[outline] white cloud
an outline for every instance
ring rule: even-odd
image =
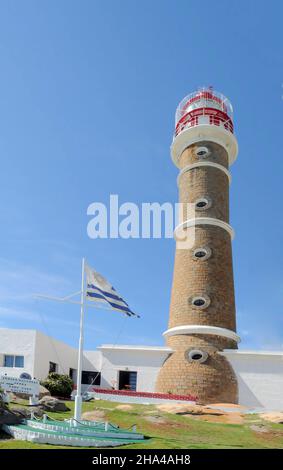
[[[247,330],[244,329],[239,331],[240,336],[244,336],[246,337],[250,336],[250,332]]]
[[[22,309],[17,309],[10,307],[6,307],[0,306],[0,318],[1,320],[6,319],[6,320],[13,319],[19,319],[33,321],[38,321],[40,317],[39,316],[39,315],[34,312]],[[3,322],[2,323],[4,326]]]
[[[45,293],[51,295],[60,295],[72,287],[69,280],[57,275],[52,275],[46,272],[40,270],[29,265],[24,265],[3,259],[0,259],[0,303],[12,301],[14,302],[27,301],[31,300],[34,293]]]

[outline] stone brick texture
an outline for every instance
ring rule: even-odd
[[[160,370],[157,381],[156,388],[159,392],[168,393],[180,394],[184,395],[189,394],[196,396],[198,402],[205,403],[238,403],[238,389],[236,376],[228,360],[218,352],[222,341],[219,337],[217,345],[217,337],[212,337],[212,335],[180,335],[169,337],[167,343],[175,351],[167,359]],[[190,362],[186,359],[186,352],[192,348],[200,349],[208,352],[208,358],[204,363]]]
[[[188,231],[195,230],[195,239],[194,246],[190,249],[176,249],[170,308],[169,328],[184,325],[205,325],[221,327],[236,331],[234,288],[232,258],[231,237],[223,228],[209,225],[201,225],[194,228],[189,228]],[[237,403],[238,399],[238,392],[237,381],[234,371],[226,358],[220,354],[221,350],[228,348],[237,348],[237,342],[219,336],[211,335],[178,335],[169,337],[166,342],[174,351],[163,364],[158,377],[156,388],[157,392],[197,395],[202,403],[224,402]],[[210,198],[213,204],[208,209],[196,212],[194,217],[212,217],[229,223],[229,181],[227,175],[219,169],[211,167],[200,167],[187,171],[181,175],[179,185],[179,201],[193,203],[198,199],[206,196]],[[186,166],[199,161],[212,161],[228,168],[228,156],[226,150],[220,145],[210,142],[203,141],[184,150],[179,161],[180,170]],[[208,353],[208,359],[202,363],[188,361],[186,357],[187,351],[193,348],[202,350]],[[198,295],[204,295],[210,297],[210,303],[206,309],[199,309],[191,304],[190,298]],[[209,247],[212,255],[206,260],[193,258],[194,248]],[[206,146],[210,151],[209,156],[201,159],[195,154],[198,146]],[[188,212],[185,217],[190,218],[191,214]]]

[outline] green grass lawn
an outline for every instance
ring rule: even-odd
[[[105,419],[124,428],[137,424],[137,431],[142,433],[148,438],[138,443],[122,446],[127,449],[202,449],[233,448],[237,449],[246,448],[259,448],[263,449],[274,448],[283,449],[283,426],[261,421],[256,415],[247,415],[244,424],[224,424],[201,421],[195,418],[161,412],[153,405],[132,405],[131,410],[123,411],[116,408],[118,404],[105,401],[96,401],[83,404],[83,411],[91,411],[95,408],[105,411]],[[2,433],[0,437],[0,449],[20,449],[24,448],[53,449],[57,446],[36,444],[23,441],[17,441]],[[62,413],[47,413],[51,417],[62,420],[72,416],[74,402],[66,402],[71,411]],[[256,425],[261,432],[251,429]],[[264,429],[258,426],[264,423]]]

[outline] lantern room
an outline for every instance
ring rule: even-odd
[[[207,124],[221,126],[233,133],[233,123],[232,119],[233,113],[232,106],[228,99],[222,94],[212,90],[211,88],[204,88],[186,96],[179,105],[176,112],[175,125],[175,135],[178,135],[184,128],[203,124]]]
[[[225,147],[229,155],[229,163],[231,164],[236,158],[238,151],[237,141],[234,136],[233,111],[230,101],[222,94],[210,88],[202,88],[186,96],[180,103],[177,108],[175,118],[175,129],[171,151],[172,157],[174,162],[178,167],[178,159],[182,151],[189,145],[202,140],[210,140],[219,143]]]

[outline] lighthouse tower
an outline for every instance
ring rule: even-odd
[[[234,233],[229,223],[229,186],[231,179],[229,168],[237,157],[238,147],[233,131],[233,119],[232,106],[226,97],[210,88],[203,88],[185,97],[177,107],[175,132],[171,149],[171,155],[174,163],[180,170],[178,177],[179,195],[179,202],[193,204],[194,212],[188,211],[182,226],[189,236],[194,237],[193,246],[185,248],[176,246],[175,262],[171,298],[169,326],[164,333],[167,345],[173,350],[160,370],[156,386],[158,392],[196,395],[199,401],[206,403],[226,402],[237,403],[238,397],[237,379],[230,364],[222,352],[226,349],[236,349],[239,338],[236,331],[234,290],[231,243]]]

